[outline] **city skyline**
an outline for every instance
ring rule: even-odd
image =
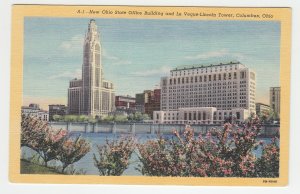
[[[231,21],[202,21],[172,20],[148,20],[126,19],[96,19],[99,28],[103,51],[103,66],[105,73],[105,79],[111,80],[115,83],[116,95],[134,95],[148,89],[153,89],[160,81],[160,77],[168,74],[170,70],[178,66],[233,60],[238,60],[255,70],[257,75],[257,95],[256,102],[269,103],[269,88],[273,86],[279,86],[279,59],[280,23],[275,22]],[[47,104],[66,104],[67,96],[68,81],[76,77],[81,79],[82,51],[82,44],[88,19],[38,18],[25,18],[24,67],[24,88],[23,104],[34,102],[41,104],[44,109]]]

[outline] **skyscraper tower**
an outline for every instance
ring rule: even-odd
[[[106,114],[114,109],[114,94],[113,85],[111,82],[104,80],[103,72],[102,67],[100,34],[97,28],[95,20],[91,19],[88,25],[88,30],[85,36],[83,47],[83,53],[82,76],[82,80],[75,79],[70,82],[70,86],[68,92],[68,98],[69,114],[79,114],[90,115],[94,117],[100,116]]]
[[[92,114],[99,115],[101,108],[101,100],[100,100],[102,81],[103,77],[102,73],[101,54],[101,48],[100,39],[95,20],[91,19],[88,27],[88,31],[85,36],[83,52],[82,81],[83,79],[83,105],[82,114]]]

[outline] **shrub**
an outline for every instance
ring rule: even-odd
[[[142,164],[137,168],[143,175],[158,176],[184,176],[217,177],[251,177],[262,176],[266,175],[258,172],[257,161],[264,162],[259,162],[261,166],[272,165],[265,171],[278,172],[278,166],[271,163],[270,156],[270,145],[265,147],[263,157],[259,161],[253,153],[262,143],[255,140],[259,134],[261,126],[258,117],[249,119],[249,121],[241,126],[233,126],[229,123],[224,124],[224,126],[221,130],[215,129],[210,130],[204,137],[200,134],[197,138],[192,128],[188,125],[181,136],[177,131],[174,131],[174,138],[170,139],[165,139],[161,137],[157,140],[150,140],[143,144],[138,144],[139,158]],[[279,148],[275,150],[272,146],[272,152],[279,153]]]
[[[100,175],[107,176],[111,175],[115,176],[119,176],[128,168],[129,164],[129,160],[135,148],[136,142],[134,138],[132,137],[121,137],[121,138],[117,140],[112,140],[110,142],[107,138],[105,145],[98,145],[97,148],[98,148],[99,160],[96,155],[95,153],[94,156],[94,163],[97,168],[98,168],[99,172]]]

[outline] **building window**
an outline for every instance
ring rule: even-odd
[[[250,74],[250,78],[253,80],[255,80],[255,75],[252,71]]]
[[[236,115],[236,116],[239,121],[240,117],[240,112],[237,112]]]
[[[166,86],[167,82],[168,81],[164,79],[163,81],[163,85]]]
[[[242,71],[244,72],[241,72],[240,78],[242,79],[246,78],[246,72]]]

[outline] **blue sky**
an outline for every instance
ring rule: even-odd
[[[104,75],[106,79],[114,82],[116,90],[116,95],[134,95],[146,89],[152,89],[159,84],[160,77],[169,74],[169,70],[180,65],[199,64],[209,62],[219,62],[231,60],[238,60],[257,72],[257,102],[269,103],[269,86],[279,86],[280,22],[232,21],[171,20],[121,19],[97,19],[96,22],[101,35]],[[40,103],[46,110],[48,104],[57,103],[67,104],[67,91],[69,80],[81,76],[82,54],[82,42],[90,19],[74,18],[37,18],[29,17],[25,19],[24,40],[24,60],[23,105],[33,102]]]

